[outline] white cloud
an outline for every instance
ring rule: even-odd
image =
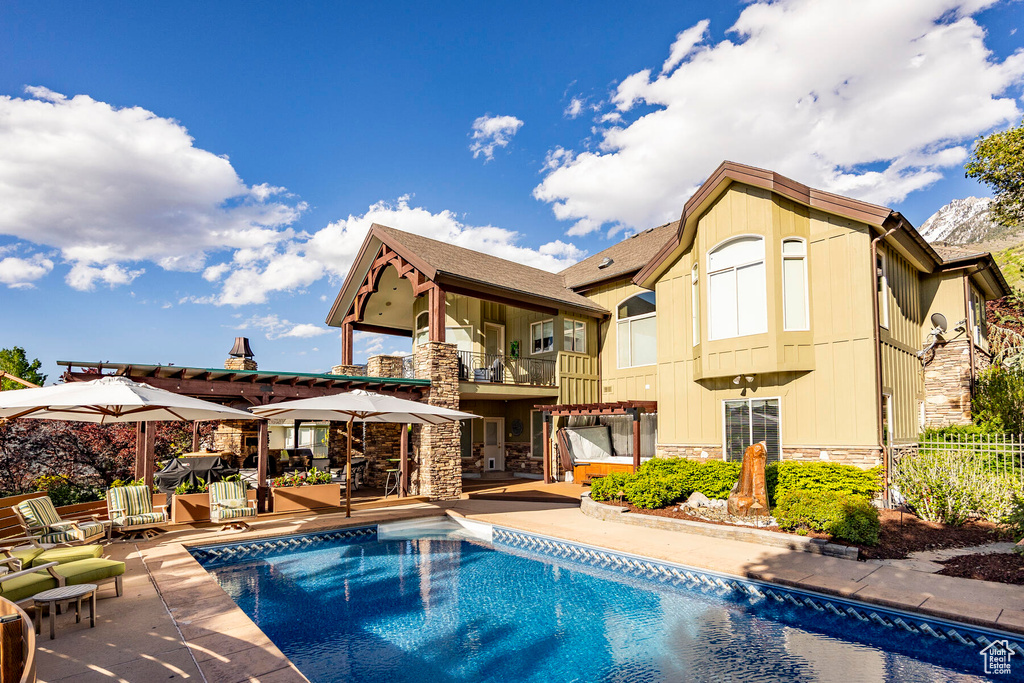
[[[534,197],[551,204],[556,218],[573,222],[569,235],[582,235],[607,225],[642,229],[678,217],[685,200],[724,158],[772,169],[811,185],[879,203],[896,203],[951,171],[959,172],[970,142],[980,133],[1019,119],[1021,112],[1009,92],[1024,77],[1024,53],[1019,52],[999,62],[985,46],[985,31],[971,16],[993,0],[943,0],[897,3],[888,0],[781,0],[748,4],[729,31],[729,39],[707,42],[709,24],[704,20],[679,33],[657,77],[648,68],[623,78],[609,100],[613,109],[604,115],[599,147],[578,152],[557,148],[547,156],[543,181],[534,189]]]
[[[485,161],[492,161],[495,148],[506,147],[514,136],[523,125],[523,121],[513,116],[495,116],[485,115],[476,119],[473,123],[471,135],[472,143],[470,147],[474,158],[484,155]]]
[[[224,279],[221,293],[212,300],[219,304],[240,305],[265,302],[270,293],[299,291],[324,277],[337,281],[344,278],[372,224],[377,223],[490,254],[549,271],[558,271],[583,258],[587,253],[570,243],[555,240],[533,248],[520,245],[521,235],[517,232],[493,226],[471,226],[460,221],[454,212],[446,210],[434,213],[425,208],[410,205],[410,196],[404,196],[393,202],[381,201],[371,205],[365,213],[331,223],[308,237],[298,236],[286,243],[261,249],[237,250],[231,265],[216,272],[232,272]],[[197,303],[208,303],[207,299],[198,299]]]
[[[374,333],[356,331],[353,336],[353,346],[354,354],[361,360],[375,355],[404,356],[411,355],[410,347],[411,341],[406,338],[403,346],[396,346],[396,344],[403,344],[402,338]]]
[[[584,100],[578,97],[573,97],[567,106],[564,111],[564,116],[573,119],[577,118],[582,112],[585,104]]]
[[[66,281],[75,288],[90,289],[98,282],[114,286],[132,281],[145,271],[134,266],[148,260],[166,270],[201,271],[208,253],[219,250],[266,246],[291,237],[290,225],[305,207],[300,203],[271,200],[285,189],[265,184],[248,187],[239,177],[226,157],[196,147],[187,130],[178,122],[138,107],[118,108],[81,94],[70,98],[40,86],[28,86],[24,98],[0,96],[0,233],[58,248],[72,267]]]
[[[53,261],[38,254],[29,258],[7,257],[0,260],[0,284],[4,284],[11,288],[29,288],[34,287],[34,282],[48,274],[54,267]],[[1,254],[7,250],[0,250]]]
[[[250,317],[235,328],[239,330],[257,329],[264,332],[267,339],[272,340],[284,338],[310,338],[330,333],[332,329],[309,323],[293,323],[274,314],[263,315]]]

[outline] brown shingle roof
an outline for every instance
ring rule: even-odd
[[[981,252],[976,250],[954,245],[950,245],[940,242],[933,242],[930,245],[942,258],[945,263],[967,259],[975,258],[986,255],[988,252]]]
[[[560,273],[564,278],[566,286],[575,289],[589,284],[635,273],[645,266],[677,231],[680,222],[676,221],[638,233],[586,259],[567,268]],[[609,258],[612,262],[604,268],[598,268],[605,258]]]
[[[572,291],[565,286],[562,275],[546,271],[469,249],[377,224],[372,227],[385,241],[402,246],[436,271],[463,280],[536,296],[572,307],[600,313],[608,313],[605,309],[589,299]]]

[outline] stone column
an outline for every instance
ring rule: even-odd
[[[959,339],[937,346],[924,368],[925,392],[925,425],[931,427],[939,427],[951,425],[966,425],[971,423],[971,393],[970,352],[967,340]],[[980,349],[976,349],[976,354],[981,355]]]
[[[336,365],[331,368],[330,374],[334,375],[353,376],[363,376],[365,372],[362,366],[355,365]]]
[[[419,437],[420,495],[427,495],[433,500],[447,500],[458,499],[462,492],[460,441],[460,423],[421,427]],[[459,408],[458,359],[456,345],[430,341],[420,346],[416,355],[416,378],[432,380],[427,402],[432,405],[455,409]]]
[[[401,425],[384,423],[366,423],[365,428],[365,440],[364,449],[367,460],[366,477],[367,485],[374,488],[384,488],[387,480],[387,469],[399,469]],[[403,358],[399,356],[378,355],[368,358],[366,375],[372,377],[401,377],[403,372]]]
[[[235,370],[254,371],[258,369],[257,363],[253,358],[231,357],[225,360],[224,367],[228,370]]]

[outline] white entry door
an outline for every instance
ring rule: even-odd
[[[484,418],[483,422],[484,434],[484,471],[504,471],[504,418]]]

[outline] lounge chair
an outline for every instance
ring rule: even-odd
[[[212,522],[223,524],[222,531],[229,528],[248,529],[249,525],[244,518],[257,516],[256,501],[250,501],[247,497],[245,483],[240,481],[220,481],[209,484],[210,510],[210,517]]]
[[[110,536],[110,524],[100,520],[99,515],[92,515],[89,521],[62,520],[48,495],[21,501],[11,509],[29,536],[37,536],[40,543],[47,544],[51,543],[86,544]]]
[[[99,558],[103,553],[103,547],[97,544],[89,545],[77,545],[63,544],[53,547],[48,547],[41,544],[36,536],[26,536],[0,539],[2,558],[19,560],[16,569],[38,568],[43,565],[53,562],[62,564],[79,560]]]
[[[33,596],[41,592],[66,585],[77,585],[87,583],[97,584],[114,581],[117,597],[123,594],[123,583],[122,579],[126,565],[122,562],[101,558],[91,558],[60,564],[53,562],[0,575],[0,596],[15,603],[29,602]],[[2,558],[0,565],[17,566],[18,559],[13,558]]]
[[[158,527],[169,522],[165,506],[158,506],[155,510],[152,501],[152,494],[150,488],[144,485],[113,487],[107,490],[108,515],[114,528],[130,537],[138,535],[148,540],[160,533]]]

